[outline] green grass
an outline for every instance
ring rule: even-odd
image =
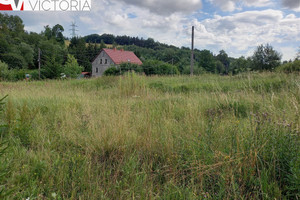
[[[120,77],[104,77],[98,79],[59,81],[0,83],[0,98],[8,94],[0,124],[7,124],[0,132],[0,149],[6,148],[5,153],[0,155],[0,186],[10,192],[6,198],[11,199],[195,199],[300,199],[300,151],[299,147],[300,103],[300,76],[291,74],[263,73],[265,74],[247,74],[231,77],[221,77],[216,75],[165,77],[147,77],[130,74]]]

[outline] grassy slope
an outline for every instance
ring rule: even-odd
[[[0,95],[9,94],[5,111],[1,117],[9,126],[6,130],[2,131],[0,141],[9,141],[9,148],[5,156],[0,158],[1,170],[6,170],[6,175],[0,179],[0,185],[4,185],[6,190],[13,187],[14,191],[8,198],[86,199],[189,199],[248,199],[299,198],[300,152],[299,147],[300,77],[295,75],[271,74],[258,74],[232,77],[222,77],[211,75],[196,77],[143,77],[132,75],[121,78],[107,77],[89,80],[0,83]]]

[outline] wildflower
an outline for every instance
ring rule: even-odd
[[[50,194],[52,195],[51,196],[54,198],[56,198],[57,194],[54,192]]]

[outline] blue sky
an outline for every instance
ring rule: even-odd
[[[247,56],[251,56],[257,45],[269,43],[278,51],[283,54],[283,60],[294,59],[300,46],[300,0],[143,0],[92,0],[92,11],[88,12],[9,12],[9,14],[19,15],[23,20],[25,25],[25,29],[29,31],[41,32],[46,25],[54,26],[56,24],[60,24],[64,26],[65,30],[64,35],[70,36],[70,25],[74,20],[78,26],[78,35],[83,36],[95,33],[99,34],[108,33],[116,35],[123,35],[136,36],[146,38],[150,37],[161,42],[174,45],[179,47],[184,46],[190,46],[191,34],[191,26],[195,26],[195,47],[199,49],[207,49],[216,54],[223,48],[231,57]]]

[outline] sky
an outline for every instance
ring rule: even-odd
[[[125,35],[142,37],[145,39],[149,37],[160,42],[181,47],[191,47],[191,27],[195,25],[195,48],[200,50],[207,49],[216,54],[222,49],[226,51],[230,57],[251,56],[258,45],[263,44],[270,44],[279,52],[283,55],[282,60],[294,59],[300,47],[300,0],[92,0],[92,11],[80,12],[9,12],[7,14],[19,15],[23,20],[27,31],[41,32],[44,26],[48,25],[53,26],[60,23],[65,29],[64,35],[70,37],[71,22],[76,22],[77,26],[77,35],[82,36],[90,34],[100,34],[107,33],[117,35]]]

